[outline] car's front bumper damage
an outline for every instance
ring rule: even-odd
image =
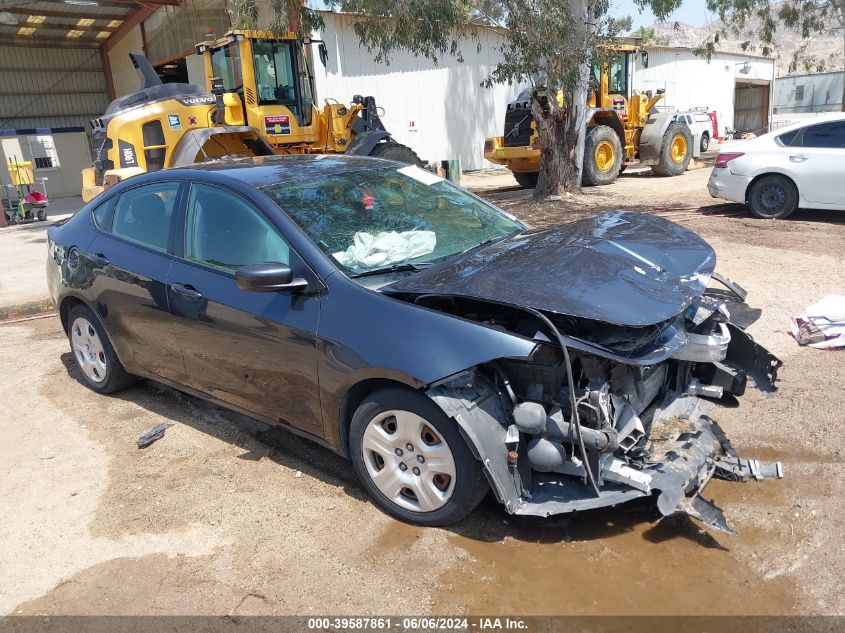
[[[581,438],[575,439],[575,420],[564,389],[555,397],[549,397],[557,386],[554,363],[538,361],[536,365],[504,360],[492,370],[478,366],[431,386],[428,393],[460,427],[482,463],[493,490],[510,514],[547,516],[616,505],[641,498],[652,497],[662,517],[685,514],[716,530],[736,535],[720,508],[701,493],[712,477],[736,481],[783,477],[783,465],[739,458],[723,430],[711,417],[713,401],[726,395],[742,396],[749,376],[762,391],[773,392],[780,362],[736,325],[726,320],[712,326],[712,336],[691,337],[685,348],[674,352],[673,357],[644,367],[626,364],[616,359],[596,358],[575,348],[571,353],[576,368],[576,408],[580,413]]]

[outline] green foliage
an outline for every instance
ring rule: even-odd
[[[259,0],[228,0],[227,2],[233,28],[239,30],[269,30],[277,35],[292,31],[300,35],[310,35],[315,30],[323,28],[324,24],[320,13],[310,8],[301,0],[269,0],[269,5],[271,16],[270,24],[259,23]]]
[[[669,44],[669,39],[666,37],[657,35],[655,30],[656,29],[642,26],[632,34],[641,39],[643,45],[665,46]]]
[[[718,15],[723,26],[715,36],[701,47],[700,53],[709,57],[717,50],[720,39],[728,34],[747,38],[740,44],[743,50],[758,52],[764,55],[771,55],[777,48],[778,33],[782,29],[791,31],[799,35],[804,42],[795,52],[790,63],[790,72],[802,67],[808,71],[823,69],[826,62],[811,46],[813,37],[818,35],[839,34],[842,38],[845,27],[845,0],[707,0],[707,8]]]

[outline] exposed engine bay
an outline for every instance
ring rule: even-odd
[[[473,368],[433,385],[427,393],[458,422],[477,452],[497,496],[510,513],[544,516],[616,504],[652,495],[662,516],[686,514],[713,528],[735,535],[718,506],[699,494],[712,476],[738,481],[783,476],[782,465],[739,459],[721,428],[708,415],[709,401],[742,396],[750,377],[761,391],[773,392],[780,362],[742,330],[761,314],[745,306],[745,290],[714,273],[713,279],[725,285],[725,289],[709,288],[680,315],[652,326],[630,327],[542,312],[529,308],[457,296],[421,295],[405,300],[532,339],[538,344],[529,359],[503,359]]]

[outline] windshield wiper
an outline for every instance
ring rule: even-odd
[[[415,264],[405,263],[397,264],[380,268],[375,268],[350,275],[351,278],[355,278],[385,274],[396,272],[414,271],[415,272],[423,269],[431,265],[429,262]]]

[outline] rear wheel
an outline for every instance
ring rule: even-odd
[[[702,136],[701,140],[700,145],[701,152],[705,152],[708,150],[709,146],[710,139],[709,134],[705,133]]]
[[[660,154],[659,163],[650,167],[654,173],[661,176],[677,176],[685,172],[692,157],[692,136],[688,127],[680,123],[671,123],[667,129],[663,137]]]
[[[582,180],[584,185],[593,186],[610,184],[615,181],[620,172],[623,158],[621,142],[617,134],[611,127],[604,125],[597,125],[587,131],[585,142],[583,171]]]
[[[350,426],[350,448],[353,464],[360,480],[378,505],[389,514],[401,520],[421,525],[440,526],[456,523],[468,515],[480,502],[488,489],[480,463],[473,456],[455,423],[428,397],[418,392],[400,389],[386,389],[372,394],[357,408]]]
[[[513,175],[515,179],[520,186],[524,188],[532,188],[536,187],[538,180],[539,172],[528,172],[518,173],[514,172]]]
[[[68,317],[68,336],[73,356],[85,382],[91,389],[100,393],[111,393],[127,387],[136,379],[127,373],[118,359],[103,327],[93,313],[87,306],[80,304],[72,308]]]
[[[748,206],[755,216],[762,219],[782,219],[788,217],[798,208],[798,193],[794,185],[788,178],[778,175],[769,175],[761,178],[752,184],[748,193]]]
[[[422,167],[423,163],[415,152],[411,148],[393,141],[387,141],[374,146],[369,155],[373,157],[401,162]]]

